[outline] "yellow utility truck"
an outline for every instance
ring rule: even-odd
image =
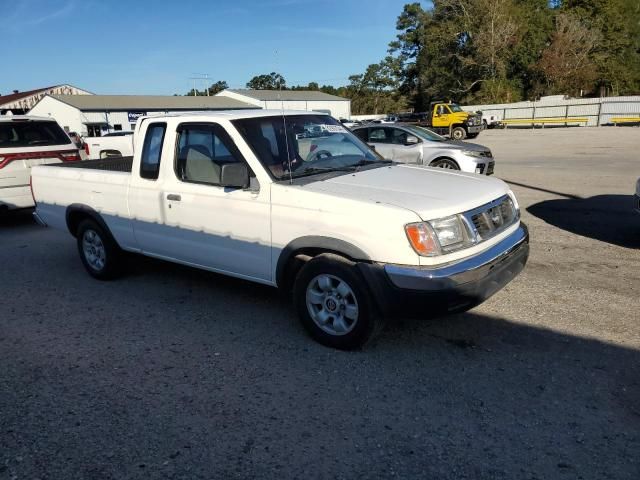
[[[482,114],[464,111],[458,104],[450,102],[437,101],[431,102],[429,112],[424,112],[399,115],[399,121],[406,123],[416,123],[427,127],[437,133],[448,136],[455,140],[461,140],[467,138],[473,138],[477,137],[482,129]]]

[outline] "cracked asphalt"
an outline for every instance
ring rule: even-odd
[[[640,214],[633,211],[631,195],[640,172],[640,128],[602,128],[484,131],[476,141],[491,147],[497,159],[495,175],[510,182],[520,201],[523,219],[531,230],[531,258],[524,272],[501,292],[468,313],[432,320],[395,320],[378,339],[359,352],[337,352],[313,343],[304,333],[288,303],[270,288],[145,258],[132,258],[127,276],[107,284],[93,280],[83,270],[70,235],[36,226],[27,215],[12,215],[0,221],[0,479],[214,479],[253,478],[350,479],[355,478],[450,479],[639,479],[640,471]]]

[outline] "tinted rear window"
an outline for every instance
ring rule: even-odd
[[[9,148],[35,146],[66,145],[71,143],[70,139],[57,123],[50,121],[10,121],[6,122],[0,122],[0,148]]]

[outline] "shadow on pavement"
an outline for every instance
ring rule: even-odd
[[[636,479],[640,466],[640,351],[473,311],[431,321],[402,320],[391,323],[378,339],[361,352],[339,352],[317,345],[304,334],[293,313],[270,288],[144,258],[137,266],[145,271],[108,283],[89,280],[80,268],[56,278],[54,296],[43,290],[27,315],[6,309],[0,317],[2,364],[0,371],[0,463],[7,478],[372,478],[505,479],[598,478]],[[89,290],[91,302],[66,302],[60,307],[60,294],[82,299]]]
[[[528,212],[550,224],[567,231],[586,237],[616,245],[629,248],[640,248],[640,215],[634,210],[633,195],[599,195],[583,199],[579,198],[571,198],[547,200],[534,204],[527,208]]]
[[[32,215],[33,210],[15,210],[17,211],[0,212],[0,229],[4,229],[17,228],[22,227],[26,225],[37,225]]]

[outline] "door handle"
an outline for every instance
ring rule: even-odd
[[[167,196],[167,200],[174,201],[181,201],[181,196],[178,194],[168,194]]]

